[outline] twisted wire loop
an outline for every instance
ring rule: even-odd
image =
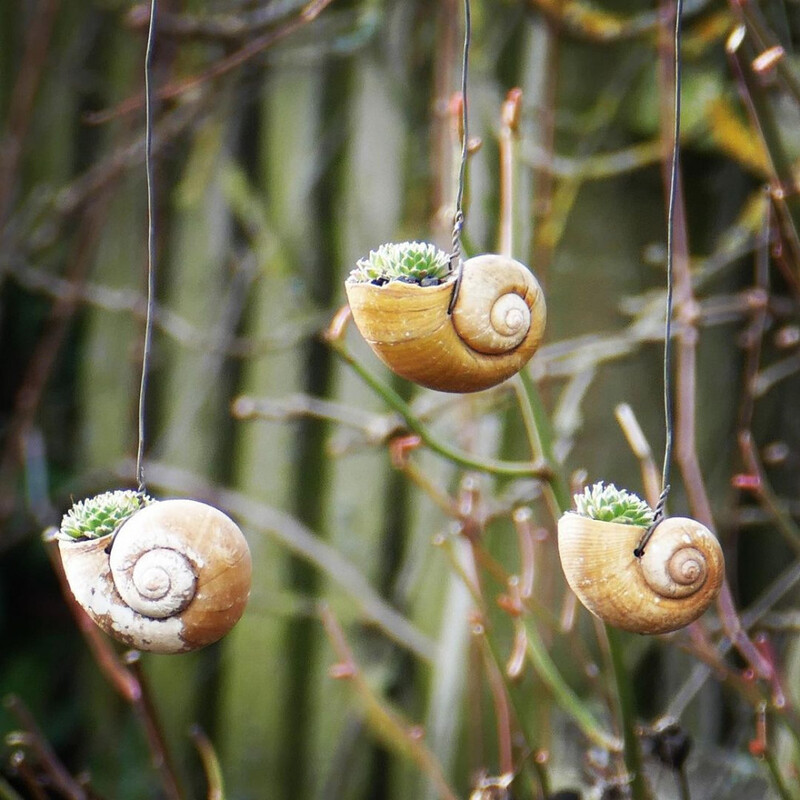
[[[672,359],[671,338],[671,324],[673,308],[673,278],[675,211],[680,153],[681,85],[681,24],[683,8],[683,0],[676,0],[673,43],[674,53],[674,97],[673,101],[674,115],[673,138],[671,158],[667,227],[667,282],[664,339],[663,378],[663,394],[666,436],[662,476],[662,491],[654,511],[653,521],[643,535],[633,554],[640,559],[655,529],[664,517],[664,510],[670,487],[671,456],[673,441],[673,419],[671,398],[672,390],[671,363]]]
[[[450,257],[450,272],[456,272],[456,277],[453,290],[448,307],[448,314],[451,314],[457,300],[460,289],[462,277],[461,236],[465,219],[462,207],[465,183],[465,176],[468,153],[469,134],[468,129],[468,102],[467,95],[469,51],[471,39],[471,21],[470,0],[464,0],[465,25],[462,58],[461,92],[462,96],[462,132],[461,153],[452,239],[452,249]]]
[[[157,6],[157,0],[151,0],[148,32],[144,68],[146,122],[145,123],[145,165],[147,189],[148,228],[147,237],[147,295],[145,328],[138,403],[138,431],[136,465],[137,491],[142,503],[146,491],[143,460],[145,441],[145,405],[149,363],[152,344],[153,328],[153,312],[155,285],[155,249],[156,229],[154,213],[154,185],[152,152],[153,132],[153,121],[151,73],[155,41]]]
[[[460,236],[464,223],[464,215],[462,209],[458,207],[455,216],[452,239],[452,248],[450,258],[450,273],[455,272],[456,276],[452,295],[448,307],[448,314],[451,314],[456,302],[459,292],[463,274],[460,240]]]
[[[670,491],[670,485],[666,485],[662,491],[654,511],[653,521],[644,533],[637,547],[634,551],[634,556],[639,559],[644,555],[645,549],[654,531],[659,524],[663,520],[666,502]]]

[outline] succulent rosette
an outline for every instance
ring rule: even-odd
[[[414,241],[408,242],[383,244],[376,250],[370,251],[369,256],[358,261],[356,267],[350,274],[350,280],[357,282],[374,282],[381,283],[397,280],[415,283],[436,285],[448,276],[450,269],[450,256],[432,244]]]
[[[600,521],[647,527],[653,523],[654,513],[650,506],[635,494],[618,488],[613,484],[598,482],[590,487],[586,487],[583,492],[574,496],[576,507],[575,513],[588,518]]]
[[[68,512],[63,516],[58,537],[66,541],[77,540],[97,539],[112,533],[125,521],[140,509],[153,502],[152,498],[140,492],[129,490],[115,490],[102,493],[94,497],[76,502]]]

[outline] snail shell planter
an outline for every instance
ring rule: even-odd
[[[248,545],[239,527],[219,509],[196,501],[184,499],[154,501],[132,491],[109,492],[75,505],[65,517],[57,537],[65,574],[74,598],[102,630],[130,647],[158,653],[180,653],[195,650],[217,641],[235,625],[244,611],[249,596],[252,568]]]
[[[467,259],[462,265],[462,277],[455,304],[449,309],[457,281],[455,273],[449,271],[450,257],[432,245],[418,242],[384,245],[360,261],[344,285],[355,325],[376,355],[396,374],[426,387],[447,392],[473,392],[489,388],[516,374],[530,359],[539,346],[544,332],[546,313],[544,297],[540,285],[527,267],[511,258],[489,254]]]
[[[640,634],[661,634],[678,630],[699,618],[711,604],[719,592],[724,576],[724,558],[716,537],[703,525],[692,519],[678,517],[665,519],[656,526],[642,556],[633,554],[652,520],[652,512],[643,501],[610,485],[597,484],[575,498],[579,512],[565,513],[558,522],[558,544],[562,567],[569,585],[585,607],[596,616],[615,627]],[[601,516],[626,520],[622,522],[590,518],[586,513],[597,513],[609,497],[614,497],[614,511]],[[636,512],[630,507],[634,501],[640,504]],[[620,502],[628,507],[620,512]]]

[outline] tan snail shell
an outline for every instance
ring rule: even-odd
[[[381,286],[348,280],[345,285],[348,300],[356,326],[378,357],[397,374],[426,387],[448,392],[473,392],[491,387],[514,375],[526,364],[538,347],[543,336],[546,314],[544,296],[538,281],[522,263],[506,257],[489,254],[467,259],[463,264],[462,281],[452,315],[447,313],[456,280],[453,276],[437,286],[422,286],[393,280]]]
[[[704,613],[719,592],[724,576],[724,559],[718,540],[705,526],[689,518],[668,518],[656,526],[641,558],[635,556],[634,551],[646,529],[640,526],[597,521],[575,513],[566,513],[558,522],[558,545],[563,570],[570,586],[585,607],[602,620],[627,631],[648,634],[666,633],[686,626]]]
[[[243,614],[249,594],[251,579],[251,559],[246,540],[237,525],[221,511],[204,503],[185,499],[173,499],[153,503],[135,512],[114,534],[82,541],[58,541],[65,573],[75,599],[106,633],[134,648],[160,653],[178,653],[193,650],[215,642],[227,633]]]

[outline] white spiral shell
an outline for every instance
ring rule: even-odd
[[[252,568],[249,549],[241,531],[231,519],[214,507],[192,500],[176,499],[155,502],[137,511],[112,535],[88,541],[59,541],[62,562],[72,592],[78,602],[103,630],[129,646],[158,653],[177,653],[197,649],[218,640],[229,631],[242,615],[249,595]]]

